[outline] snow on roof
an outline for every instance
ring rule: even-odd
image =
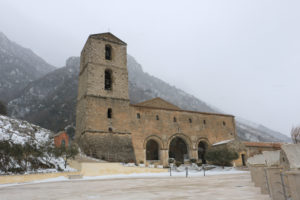
[[[212,144],[212,146],[223,145],[221,144],[226,144],[234,140],[235,139],[231,139],[227,140],[221,141],[220,142]]]

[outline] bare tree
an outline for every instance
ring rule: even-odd
[[[291,137],[294,144],[298,144],[299,143],[300,145],[300,126],[296,126],[298,127],[293,127],[291,131]]]

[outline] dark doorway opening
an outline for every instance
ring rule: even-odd
[[[188,153],[188,149],[186,143],[183,139],[179,137],[175,137],[171,142],[169,148],[169,158],[173,158],[177,161],[184,163],[184,159],[188,159],[189,158]]]
[[[246,154],[241,154],[242,160],[243,167],[244,166],[246,166],[245,155]]]
[[[149,140],[146,145],[146,160],[159,160],[159,147],[158,143],[154,140]]]
[[[199,141],[198,148],[198,159],[202,161],[202,164],[206,164],[205,153],[206,155],[207,148],[208,146],[206,142],[202,141],[200,143]]]

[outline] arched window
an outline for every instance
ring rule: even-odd
[[[106,71],[105,69],[105,90],[112,90],[112,71],[107,69]]]
[[[110,108],[108,108],[107,113],[107,118],[112,118],[112,109]]]
[[[108,60],[112,60],[112,49],[110,45],[106,45],[105,48],[105,59]]]
[[[159,120],[159,116],[157,114],[156,116],[156,120]]]
[[[140,113],[137,113],[137,118],[140,119]]]
[[[192,123],[192,119],[190,117],[189,119],[189,123]]]
[[[173,119],[173,122],[177,122],[177,120],[175,116]]]

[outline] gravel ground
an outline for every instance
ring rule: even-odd
[[[183,178],[185,177],[139,178],[118,179],[92,180],[53,182],[33,184],[29,184],[0,188],[0,200],[14,200],[18,199],[27,200],[55,200],[65,200],[112,199],[170,199],[174,200],[179,199],[223,200],[270,200],[269,196],[260,194],[260,189],[255,187],[251,182],[249,173],[245,173],[241,174],[236,174],[214,175],[203,177]]]

